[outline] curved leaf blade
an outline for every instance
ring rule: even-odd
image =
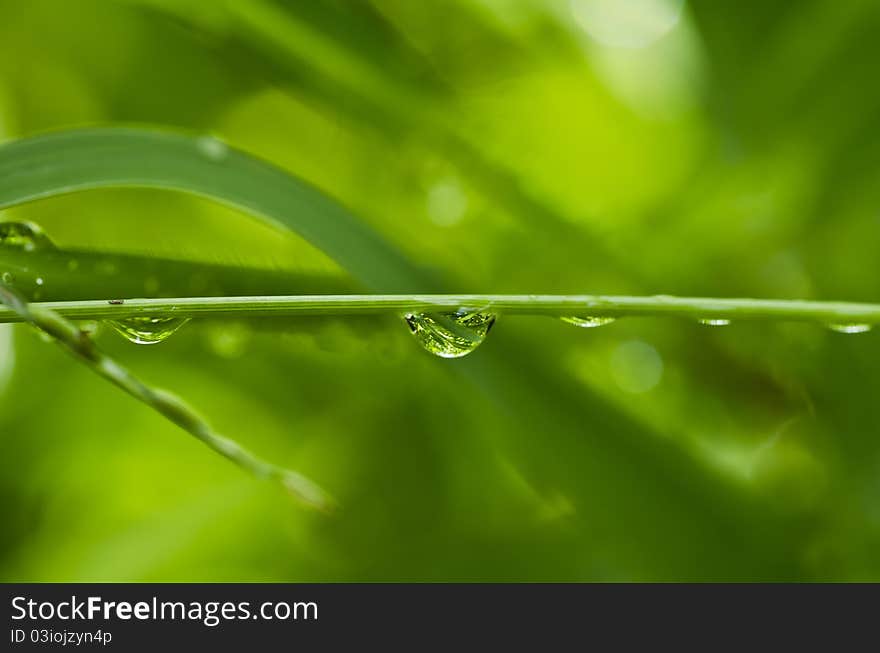
[[[254,215],[276,227],[293,230],[330,256],[371,289],[384,292],[416,292],[430,290],[432,285],[423,271],[410,262],[373,230],[317,189],[277,167],[230,147],[216,139],[147,129],[107,127],[57,132],[14,141],[0,147],[0,209],[39,199],[82,190],[117,187],[141,187],[180,191],[206,197]]]

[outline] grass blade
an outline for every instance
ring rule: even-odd
[[[47,302],[39,305],[72,319],[117,319],[148,314],[173,314],[179,317],[259,317],[263,318],[320,315],[342,316],[416,312],[448,312],[463,309],[518,315],[543,315],[553,317],[588,315],[593,317],[670,316],[690,319],[807,321],[825,324],[847,324],[872,325],[880,322],[880,304],[784,300],[698,298],[662,296],[494,295],[321,295],[212,297],[185,297],[154,299],[133,299],[111,303],[107,300]],[[14,311],[0,309],[0,323],[17,321],[22,318]]]
[[[100,376],[112,383],[134,398],[149,406],[220,454],[257,477],[274,480],[282,484],[289,492],[308,505],[324,511],[330,510],[334,503],[321,488],[297,472],[279,467],[257,457],[234,441],[219,434],[193,409],[180,399],[164,390],[152,387],[140,380],[113,359],[102,353],[77,326],[46,307],[29,305],[17,290],[0,281],[0,300],[23,320],[50,336],[70,353]]]
[[[113,127],[76,130],[52,133],[12,142],[0,147],[0,209],[39,199],[80,190],[117,187],[141,187],[182,191],[205,197],[245,211],[275,226],[296,232],[322,250],[370,288],[386,292],[423,292],[430,289],[429,278],[376,233],[318,190],[278,168],[234,149],[211,137],[198,137],[163,131]]]

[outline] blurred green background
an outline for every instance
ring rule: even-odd
[[[343,509],[330,517],[306,511],[274,486],[253,479],[22,326],[0,325],[0,580],[11,581],[712,580],[880,580],[880,334],[841,335],[813,325],[760,323],[711,328],[676,319],[629,319],[598,329],[578,329],[549,318],[502,316],[485,344],[466,359],[445,362],[421,351],[400,319],[193,323],[154,348],[131,345],[103,327],[98,344],[146,380],[186,397],[217,427],[265,457],[307,473],[337,497]],[[0,140],[86,124],[150,124],[214,135],[304,178],[333,196],[453,292],[680,294],[877,301],[880,296],[880,83],[880,6],[873,0],[725,0],[125,0],[0,2]],[[159,191],[111,190],[50,199],[2,212],[2,219],[38,222],[59,247],[242,268],[241,279],[312,270],[357,284],[309,244],[207,201]],[[314,292],[272,286],[266,292]]]

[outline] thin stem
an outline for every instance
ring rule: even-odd
[[[282,483],[290,492],[309,505],[325,510],[332,506],[332,502],[318,486],[297,472],[279,467],[259,458],[232,440],[216,433],[198,413],[179,398],[164,390],[147,385],[118,363],[98,350],[90,338],[75,325],[44,304],[30,304],[15,290],[4,283],[0,283],[0,301],[7,306],[6,312],[12,312],[21,321],[27,322],[50,336],[70,353],[98,374],[138,400],[146,404],[223,456],[260,478],[268,478]]]
[[[75,301],[35,303],[30,306],[50,310],[68,319],[120,319],[141,315],[172,315],[182,317],[280,317],[310,315],[360,315],[390,313],[449,311],[464,308],[510,314],[605,317],[642,316],[673,316],[694,319],[766,320],[803,321],[840,324],[880,324],[880,304],[787,300],[696,298],[663,296],[531,295],[298,295],[292,296],[209,297]],[[23,321],[21,314],[8,308],[0,308],[0,323]]]

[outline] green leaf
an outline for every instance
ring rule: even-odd
[[[188,261],[155,257],[98,252],[74,249],[45,249],[26,251],[9,247],[4,249],[0,258],[0,275],[8,273],[15,279],[16,284],[30,301],[66,301],[119,298],[149,298],[191,296],[213,297],[230,296],[304,294],[342,294],[355,291],[358,287],[355,281],[343,274],[266,269]]]
[[[278,168],[234,149],[212,137],[197,137],[162,131],[113,127],[57,132],[16,141],[0,146],[0,209],[39,199],[81,190],[117,187],[141,187],[182,191],[212,199],[256,216],[277,227],[295,231],[326,253],[370,288],[384,292],[419,292],[433,289],[427,275],[407,260],[375,232],[318,190]]]

